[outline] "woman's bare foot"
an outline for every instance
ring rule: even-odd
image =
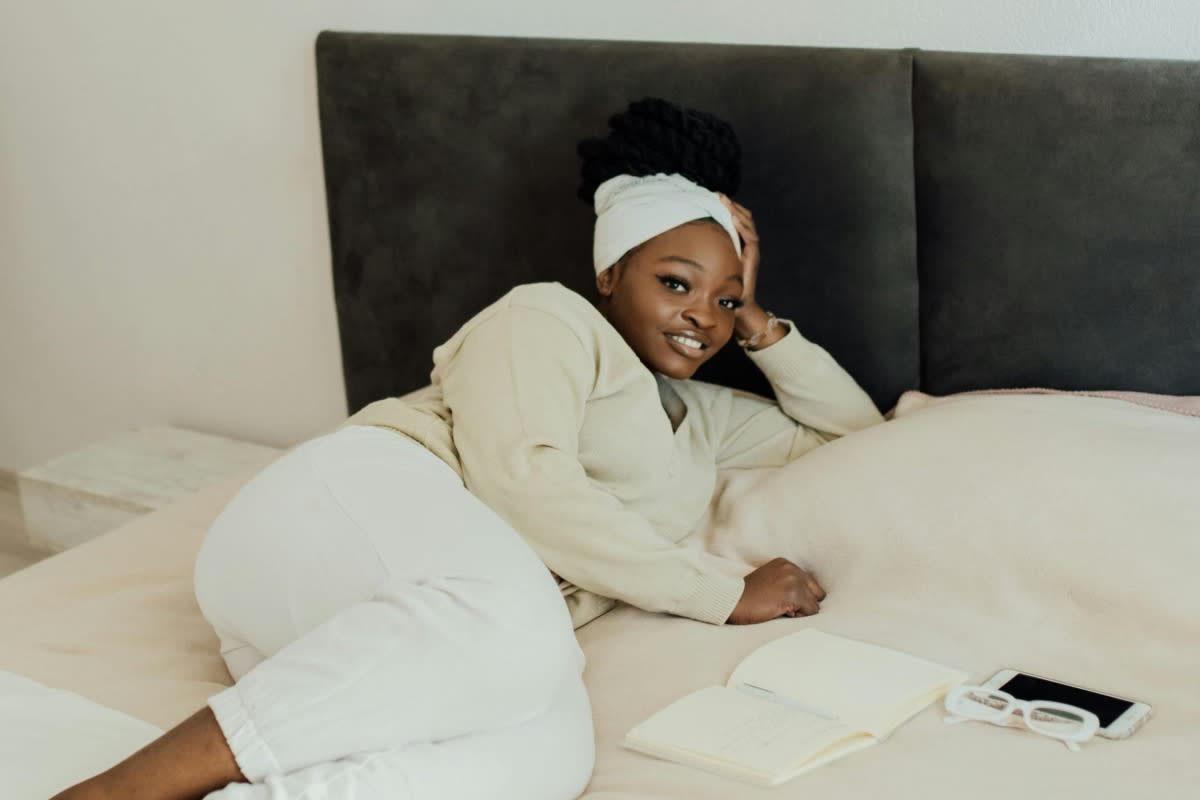
[[[106,771],[58,794],[50,800],[187,800],[199,798],[230,783],[245,781],[211,709],[206,707],[133,755]]]

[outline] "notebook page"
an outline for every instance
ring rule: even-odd
[[[743,682],[766,688],[797,701],[829,710],[846,720],[853,721],[876,735],[885,735],[919,709],[904,713],[916,698],[928,696],[965,680],[966,674],[911,655],[879,646],[827,634],[815,629],[806,629],[772,641],[750,654],[735,670],[727,684],[732,688]]]
[[[760,773],[763,779],[793,771],[808,757],[819,753],[840,740],[852,737],[856,733],[840,720],[828,720],[794,708],[721,686],[712,686],[692,693],[676,701],[632,729],[626,736],[626,742],[638,749],[645,749],[668,758],[701,753],[716,769],[723,764],[732,772],[738,772],[737,765]],[[686,762],[695,762],[695,758],[677,758]]]

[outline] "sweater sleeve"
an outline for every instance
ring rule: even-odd
[[[729,400],[719,438],[717,461],[719,468],[779,466],[828,441],[881,422],[883,418],[868,395],[826,350],[804,338],[793,323],[785,320],[792,329],[783,337],[768,347],[746,353],[770,381],[777,403],[749,393],[733,392]]]
[[[645,518],[625,508],[620,500],[590,480],[578,458],[579,429],[597,373],[596,357],[568,325],[548,312],[526,307],[508,307],[482,323],[466,337],[441,374],[444,401],[452,413],[454,442],[459,454],[468,488],[520,532],[552,571],[580,588],[652,611],[664,611],[716,624],[725,622],[745,588],[743,580],[719,568],[716,557],[680,545],[659,534]]]

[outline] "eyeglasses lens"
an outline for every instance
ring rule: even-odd
[[[1077,734],[1084,730],[1086,723],[1083,717],[1068,710],[1057,708],[1047,708],[1035,706],[1029,711],[1027,725],[1031,728],[1045,734],[1056,737],[1069,737]]]
[[[1007,696],[983,691],[969,691],[962,695],[955,708],[955,712],[970,718],[988,720],[1002,717],[1007,713],[1012,699]]]

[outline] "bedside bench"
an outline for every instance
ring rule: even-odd
[[[155,426],[126,431],[17,474],[18,492],[30,546],[53,551],[65,550],[121,525],[135,517],[170,504],[239,472],[266,465],[282,454],[284,450],[169,426]]]

